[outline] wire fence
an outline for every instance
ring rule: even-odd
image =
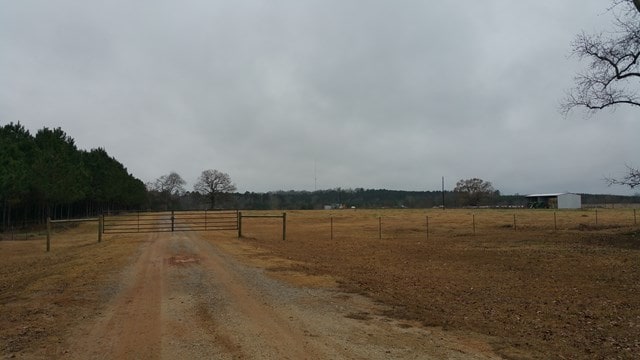
[[[351,238],[392,239],[428,239],[515,233],[522,234],[533,234],[551,232],[594,232],[639,227],[640,209],[603,209],[599,208],[578,210],[484,209],[431,209],[427,210],[393,209],[365,210],[361,209],[288,211],[285,219],[283,212],[267,211],[244,211],[242,217],[254,218],[242,232],[242,236],[253,237],[275,237],[284,238],[285,230],[288,238],[292,241],[300,237],[309,237],[331,240],[347,240]],[[20,241],[46,238],[47,232],[46,224],[26,223],[19,226],[6,227],[0,234],[0,241]],[[78,225],[73,223],[55,224],[58,232]],[[283,222],[274,222],[270,217],[283,217]],[[208,217],[205,226],[213,225],[208,223]]]
[[[37,222],[22,222],[19,224],[11,224],[6,226],[0,230],[0,241],[11,241],[28,240],[37,238],[41,238],[46,236],[46,224],[41,223]]]
[[[532,234],[550,232],[571,232],[602,231],[637,227],[640,215],[640,211],[633,209],[546,210],[514,209],[502,210],[482,209],[414,210],[398,210],[392,209],[372,210],[349,209],[329,211],[288,211],[288,232],[292,240],[302,236],[335,240],[354,238],[388,239],[452,237],[516,233],[523,234]],[[257,224],[253,231],[256,235],[270,236],[269,224]]]

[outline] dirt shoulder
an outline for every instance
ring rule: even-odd
[[[53,235],[51,252],[45,252],[45,237],[37,236],[27,241],[0,241],[0,337],[0,354],[5,358],[55,357],[60,354],[60,348],[68,335],[68,330],[98,313],[105,303],[109,301],[120,292],[121,286],[118,280],[124,268],[136,258],[143,240],[139,238],[132,238],[125,241],[118,237],[98,244],[95,240],[95,227],[86,225]]]

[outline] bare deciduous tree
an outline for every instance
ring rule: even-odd
[[[590,61],[587,71],[576,75],[575,80],[576,86],[568,92],[566,97],[561,104],[561,112],[566,115],[575,108],[586,108],[589,114],[607,108],[614,108],[619,105],[640,106],[640,97],[637,93],[640,89],[640,0],[612,0],[610,11],[615,11],[615,30],[606,34],[587,34],[583,33],[577,36],[572,45],[572,53],[581,59]],[[628,174],[621,179],[607,178],[609,185],[625,185],[633,188],[640,184],[640,169],[627,166]]]
[[[627,165],[628,173],[624,177],[620,178],[606,178],[605,180],[608,182],[609,186],[614,185],[621,185],[628,186],[632,189],[640,185],[640,170]]]
[[[640,0],[613,0],[613,4],[610,10],[615,12],[614,30],[607,33],[593,34],[583,33],[577,36],[572,45],[572,54],[583,60],[590,61],[586,71],[575,76],[575,87],[568,92],[560,107],[561,112],[566,115],[575,108],[585,108],[588,112],[592,113],[602,109],[623,105],[640,106],[640,98],[637,92],[640,86]]]
[[[491,196],[497,193],[490,182],[477,178],[473,178],[471,179],[462,179],[457,182],[454,191],[459,194],[467,205],[475,206],[479,205],[484,198]]]
[[[161,193],[167,193],[171,195],[178,196],[182,195],[185,191],[184,186],[186,183],[178,173],[172,171],[168,174],[160,177],[154,182],[153,186],[155,190]]]
[[[216,201],[221,195],[235,191],[236,189],[235,185],[232,183],[229,175],[223,172],[216,170],[206,170],[202,172],[198,181],[194,186],[194,190],[208,197],[212,210],[216,205]]]
[[[186,183],[178,173],[173,171],[168,174],[160,177],[152,183],[146,185],[149,189],[149,190],[157,192],[160,196],[165,204],[165,208],[168,209],[172,200],[184,194],[185,190],[184,186]]]

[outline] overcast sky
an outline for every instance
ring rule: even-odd
[[[578,110],[565,119],[558,111],[558,104],[572,84],[574,74],[586,66],[570,56],[570,44],[577,33],[611,29],[611,15],[604,0],[479,1],[373,0],[238,0],[140,1],[0,0],[0,124],[20,122],[33,132],[43,127],[61,127],[83,149],[103,147],[145,183],[175,170],[189,183],[189,190],[203,169],[217,169],[228,173],[241,191],[304,190],[363,187],[405,190],[439,190],[443,175],[450,190],[458,179],[476,177],[491,181],[502,193],[569,192],[632,194],[626,187],[607,187],[602,177],[623,175],[626,164],[640,166],[640,109],[620,108],[590,117]]]

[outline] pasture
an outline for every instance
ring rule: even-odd
[[[309,274],[334,276],[344,288],[367,295],[390,306],[389,314],[395,317],[417,320],[426,326],[435,326],[454,331],[473,332],[487,336],[494,349],[507,358],[634,358],[640,351],[640,233],[634,223],[633,209],[581,210],[562,211],[544,210],[364,210],[288,211],[287,241],[281,240],[277,223],[262,221],[244,225],[244,240],[277,256],[299,262],[295,269]],[[333,239],[331,239],[331,218],[333,218]]]
[[[287,211],[287,238],[283,242],[281,219],[251,218],[243,220],[243,237],[239,240],[235,231],[213,231],[201,233],[204,240],[256,249],[251,257],[269,260],[259,262],[273,274],[295,272],[308,275],[334,278],[343,290],[363,294],[385,305],[387,316],[416,321],[427,327],[436,327],[480,339],[505,358],[634,358],[640,351],[640,234],[632,208],[566,211],[513,209],[499,210],[456,209],[452,210],[348,210],[325,211]],[[45,253],[45,234],[30,236],[28,240],[0,241],[0,338],[3,355],[51,342],[60,342],[64,336],[58,329],[70,326],[97,311],[118,286],[114,279],[137,252],[144,238],[136,234],[105,235],[101,244],[96,242],[95,223],[68,228],[54,227],[51,253]],[[242,211],[245,215],[278,215],[283,212]]]

